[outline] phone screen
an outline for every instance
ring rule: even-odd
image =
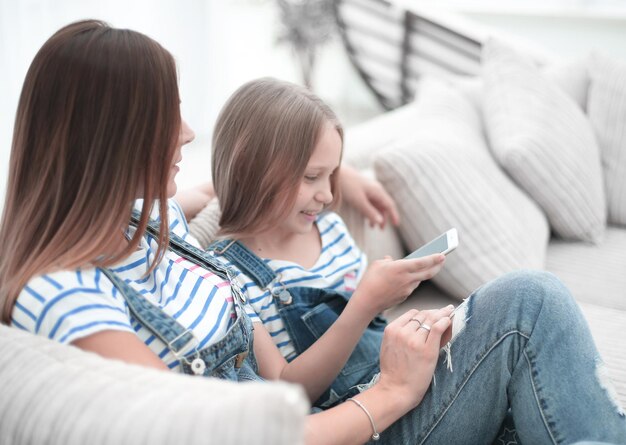
[[[412,253],[405,257],[408,258],[416,258],[444,252],[448,249],[448,245],[446,233],[437,238],[431,241]]]

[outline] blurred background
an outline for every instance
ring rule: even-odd
[[[308,83],[336,112],[347,128],[385,111],[366,87],[349,61],[332,16],[334,2],[330,0],[121,0],[0,0],[0,202],[4,202],[14,115],[24,76],[33,57],[45,40],[63,25],[84,18],[101,18],[116,27],[131,28],[151,36],[172,52],[178,63],[183,116],[197,134],[196,141],[187,148],[178,178],[179,187],[185,188],[209,179],[210,165],[210,141],[213,124],[222,105],[230,94],[245,81],[262,76],[272,76],[299,83]],[[394,4],[425,7],[517,36],[567,59],[581,57],[595,48],[626,60],[626,0],[438,0],[391,0]],[[312,18],[305,27],[307,17]]]

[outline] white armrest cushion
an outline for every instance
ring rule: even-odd
[[[131,365],[99,356],[0,324],[0,380],[2,387],[0,401],[0,442],[14,445],[39,443],[92,444],[149,443],[153,445],[179,443],[190,444],[229,443],[298,444],[303,443],[304,420],[309,408],[303,392],[298,386],[275,383],[249,383],[241,384],[209,378],[189,376]]]

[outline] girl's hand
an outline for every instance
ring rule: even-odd
[[[381,348],[380,363],[381,372],[380,379],[377,384],[386,390],[399,397],[398,403],[404,403],[407,410],[417,406],[428,389],[437,363],[443,335],[452,323],[449,317],[453,310],[453,305],[441,309],[428,311],[410,310],[388,325],[385,330]]]
[[[379,182],[365,177],[354,168],[346,165],[342,165],[339,179],[342,195],[346,202],[359,211],[368,219],[371,227],[378,226],[382,229],[385,225],[386,220],[389,219],[393,225],[399,225],[399,215],[395,203]]]
[[[436,254],[420,258],[393,260],[389,257],[373,262],[366,271],[351,299],[373,318],[377,314],[388,308],[404,301],[422,281],[429,279],[436,275],[443,266],[445,259],[444,254]]]

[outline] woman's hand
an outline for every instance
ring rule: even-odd
[[[352,167],[346,165],[342,165],[339,179],[342,195],[346,202],[359,211],[369,220],[371,227],[377,226],[383,229],[388,218],[394,226],[399,224],[399,215],[395,203],[379,182],[367,178]]]
[[[193,188],[180,191],[174,196],[174,200],[179,204],[187,220],[190,221],[202,210],[215,195],[215,191],[211,182],[207,182],[199,185]]]
[[[427,391],[433,376],[442,342],[442,336],[448,329],[451,324],[450,314],[453,310],[453,305],[438,310],[420,311],[414,309],[407,312],[388,325],[385,330],[381,350],[380,362],[381,374],[378,384],[383,389],[397,395],[400,399],[398,403],[404,403],[406,408],[410,409],[418,405]]]
[[[435,254],[421,258],[393,260],[389,257],[375,261],[369,266],[361,280],[351,299],[357,305],[372,318],[380,312],[405,300],[422,281],[432,278],[442,269],[446,257],[442,254]]]

